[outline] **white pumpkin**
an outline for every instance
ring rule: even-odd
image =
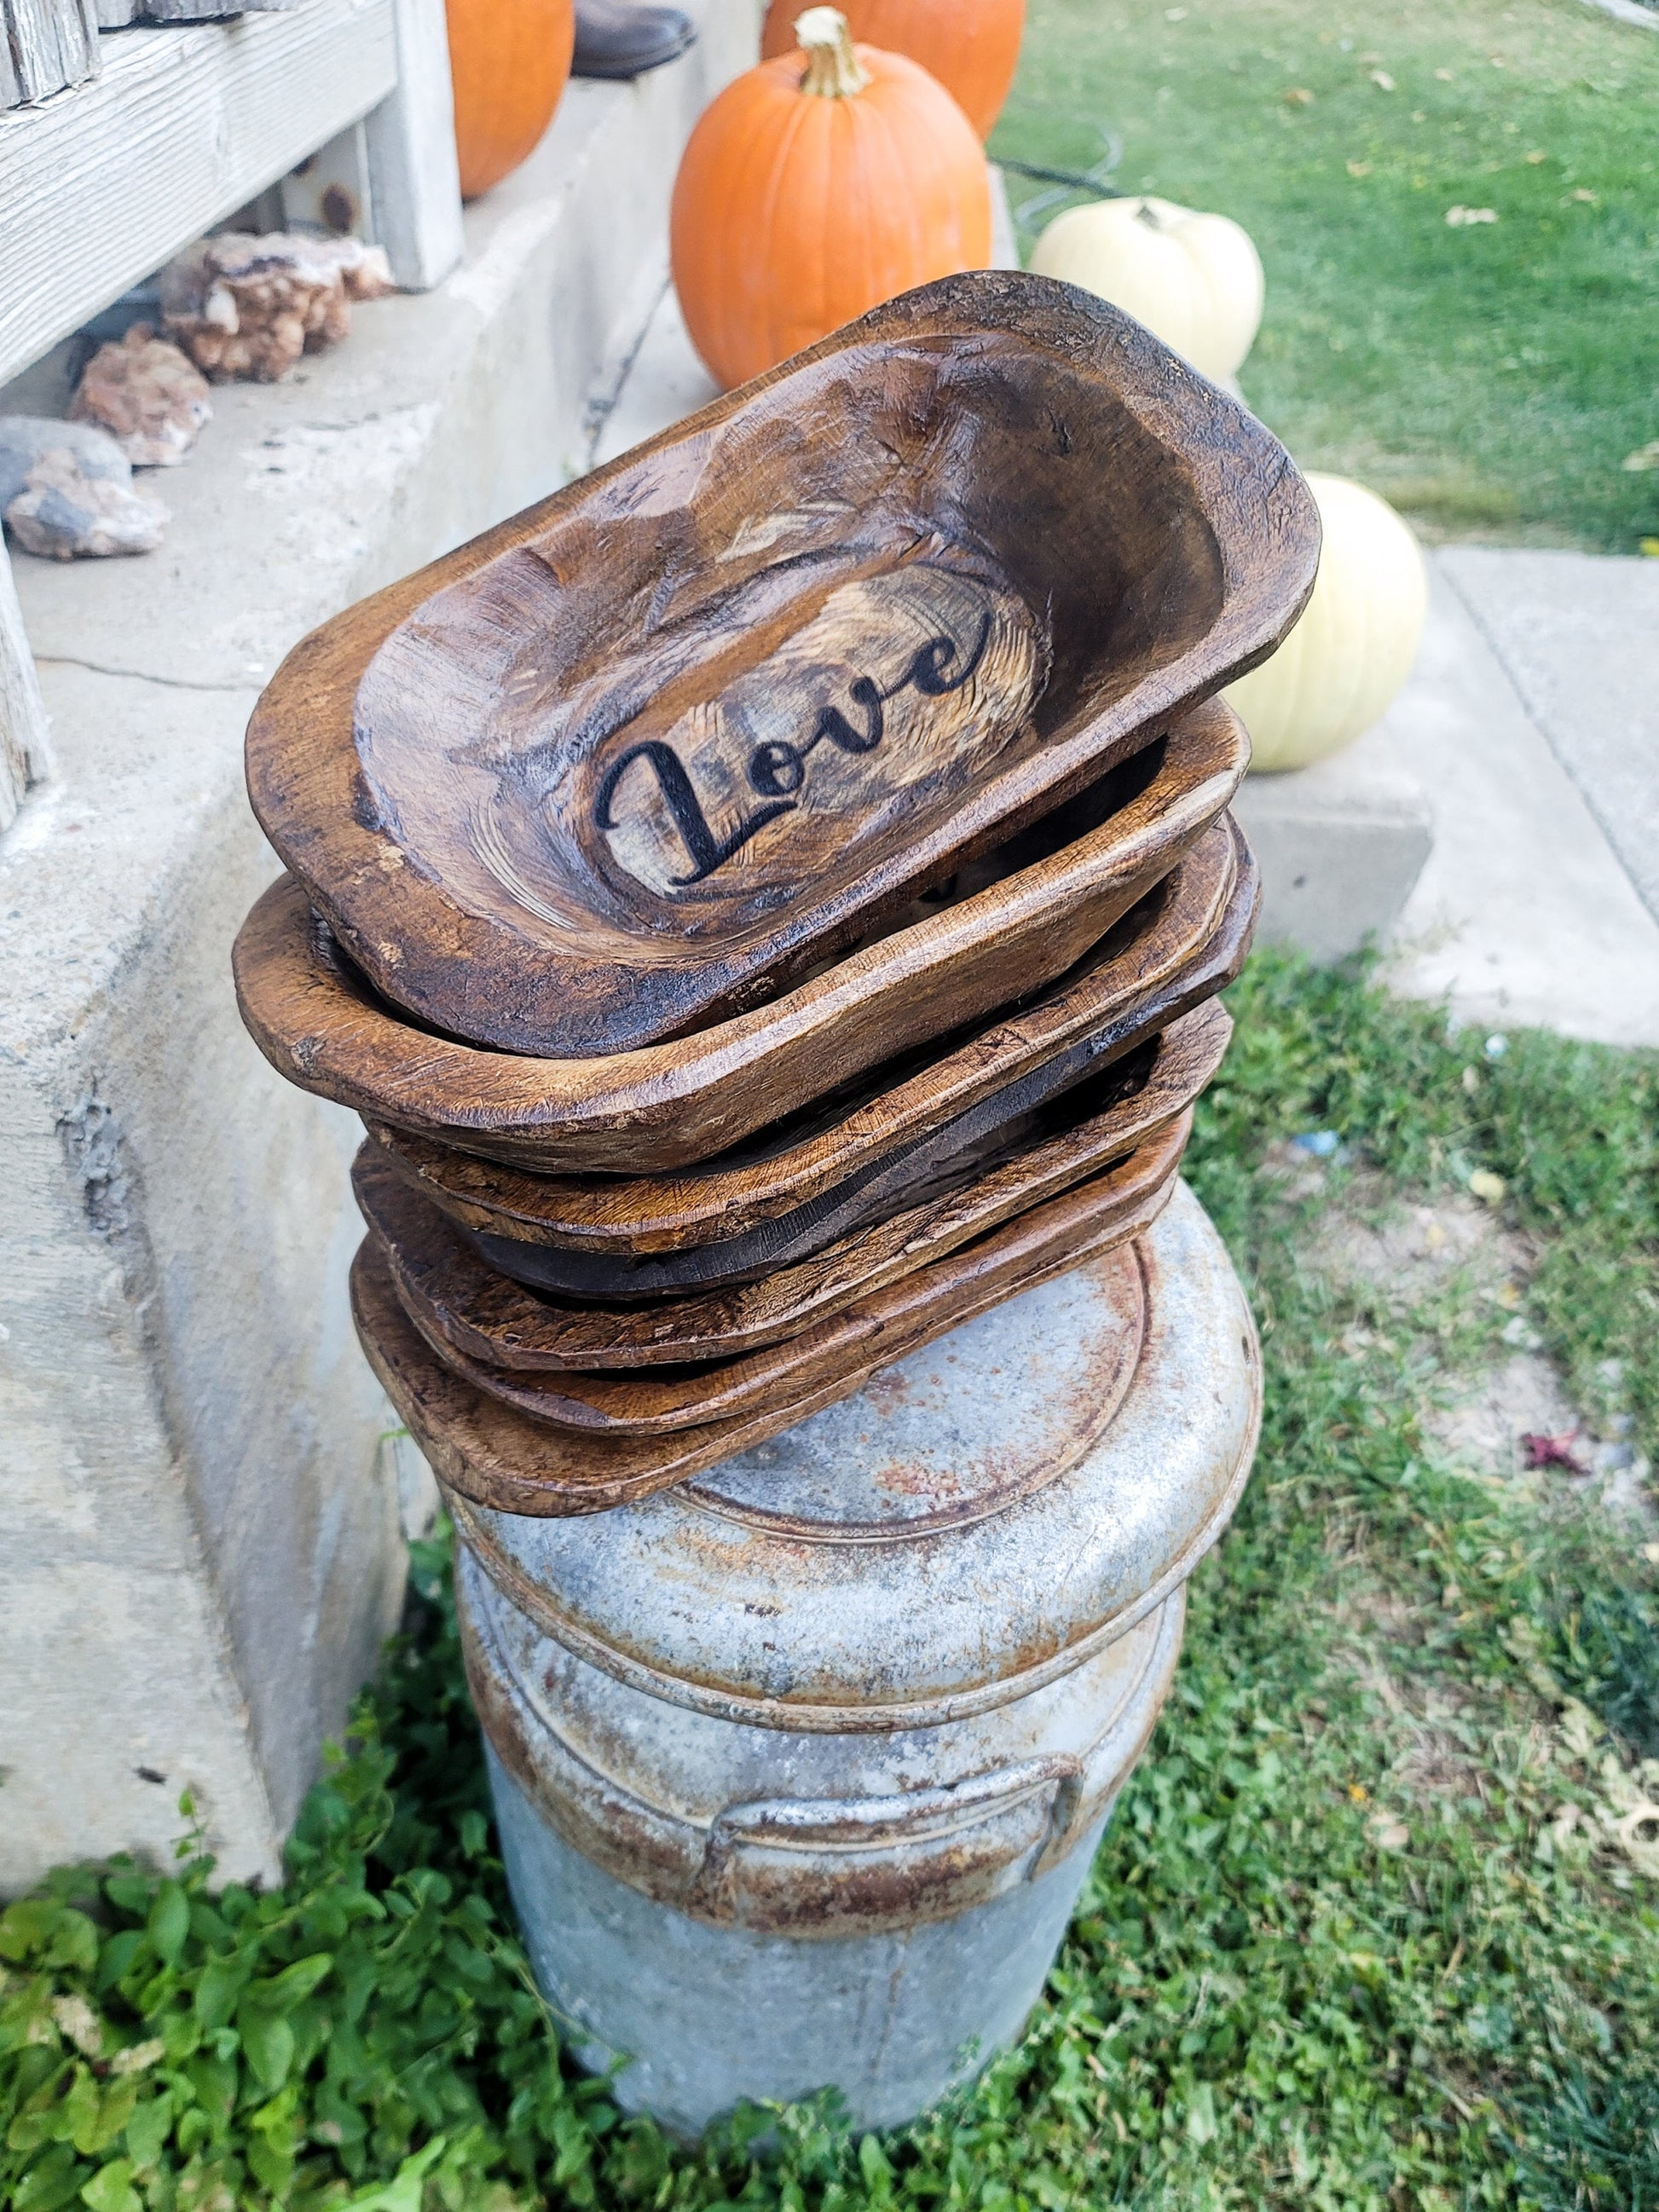
[[[1316,584],[1308,605],[1283,644],[1269,659],[1228,688],[1225,695],[1250,732],[1253,768],[1272,771],[1299,768],[1337,751],[1377,720],[1404,683],[1416,659],[1427,611],[1427,580],[1422,556],[1412,532],[1387,502],[1352,480],[1310,472],[1306,478],[1320,512],[1324,538]]]
[[[1155,198],[1127,198],[1079,206],[1062,213],[1042,233],[1029,264],[1032,270],[1091,290],[1139,320],[1206,376],[1218,381],[1234,377],[1248,354],[1261,322],[1266,289],[1261,259],[1247,232],[1225,216],[1193,211]]]

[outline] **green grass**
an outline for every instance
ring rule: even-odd
[[[1116,149],[1115,185],[1234,216],[1255,238],[1267,272],[1267,320],[1242,378],[1247,397],[1304,465],[1356,475],[1395,501],[1431,535],[1575,544],[1629,553],[1659,530],[1659,474],[1623,471],[1621,460],[1659,434],[1659,35],[1568,0],[1381,0],[1331,9],[1318,0],[1189,0],[1183,12],[1137,0],[1033,0],[1021,69],[992,151],[1029,161],[1082,169]],[[1444,214],[1454,205],[1495,210],[1497,223],[1449,229]],[[1010,178],[1016,205],[1041,189]]]
[[[1650,1453],[1659,1428],[1659,1061],[1523,1036],[1497,1061],[1358,980],[1259,955],[1232,997],[1239,1035],[1200,1117],[1190,1170],[1248,1278],[1264,1338],[1267,1418],[1256,1473],[1231,1534],[1194,1578],[1188,1643],[1167,1715],[1108,1832],[1060,1962],[1024,2042],[957,2104],[896,2138],[848,2140],[829,2106],[738,2117],[694,2153],[675,2151],[562,2061],[510,1928],[438,1545],[417,1559],[420,1616],[361,1710],[354,1746],[308,1800],[281,1891],[209,1893],[207,1865],[189,1838],[174,1871],[69,1872],[0,1918],[0,2200],[10,2212],[230,2212],[233,2206],[505,2212],[513,2205],[854,2212],[856,2208],[1316,2208],[1383,2212],[1659,2212],[1659,1886],[1608,1829],[1659,1743],[1659,1591],[1640,1543],[1597,1512],[1456,1469],[1434,1446],[1425,1418],[1452,1377],[1504,1356],[1505,1312],[1456,1275],[1408,1312],[1381,1291],[1340,1288],[1310,1261],[1334,1195],[1461,1188],[1478,1166],[1506,1178],[1508,1222],[1537,1247],[1527,1315],[1591,1405],[1623,1402]],[[1305,1127],[1336,1127],[1365,1163],[1299,1196],[1267,1147]],[[763,2161],[749,2147],[772,2126],[782,2148]]]

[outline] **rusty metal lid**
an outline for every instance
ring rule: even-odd
[[[496,1583],[551,1637],[618,1677],[672,1702],[749,1723],[799,1729],[929,1725],[1004,1703],[1073,1668],[1157,1604],[1225,1525],[1245,1474],[1259,1418],[1259,1362],[1247,1308],[1224,1249],[1197,1202],[1182,1185],[1162,1218],[1133,1247],[1024,1294],[878,1374],[855,1395],[678,1489],[601,1516],[534,1520],[453,1501],[461,1534]]]

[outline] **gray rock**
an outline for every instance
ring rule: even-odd
[[[131,464],[112,435],[95,425],[37,416],[0,414],[0,514],[22,492],[31,470],[50,453],[65,453],[84,477],[131,486]]]
[[[59,560],[141,553],[155,550],[160,544],[169,513],[161,503],[132,490],[130,482],[86,473],[70,451],[59,447],[46,452],[29,471],[21,490],[4,507],[4,520],[21,546],[33,554]]]

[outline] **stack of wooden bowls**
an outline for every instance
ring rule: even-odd
[[[1214,694],[1278,643],[1311,588],[1319,538],[1313,504],[1280,447],[1256,422],[1115,309],[1047,280],[987,272],[914,292],[329,625],[295,649],[264,696],[247,738],[252,802],[289,871],[252,909],[235,952],[244,1018],[280,1072],[364,1116],[355,1186],[369,1231],[353,1273],[356,1322],[370,1360],[445,1484],[471,1500],[531,1515],[596,1510],[676,1482],[796,1421],[963,1319],[1136,1236],[1164,1202],[1230,1024],[1214,999],[1243,958],[1256,902],[1253,863],[1226,811],[1249,756],[1243,726]]]

